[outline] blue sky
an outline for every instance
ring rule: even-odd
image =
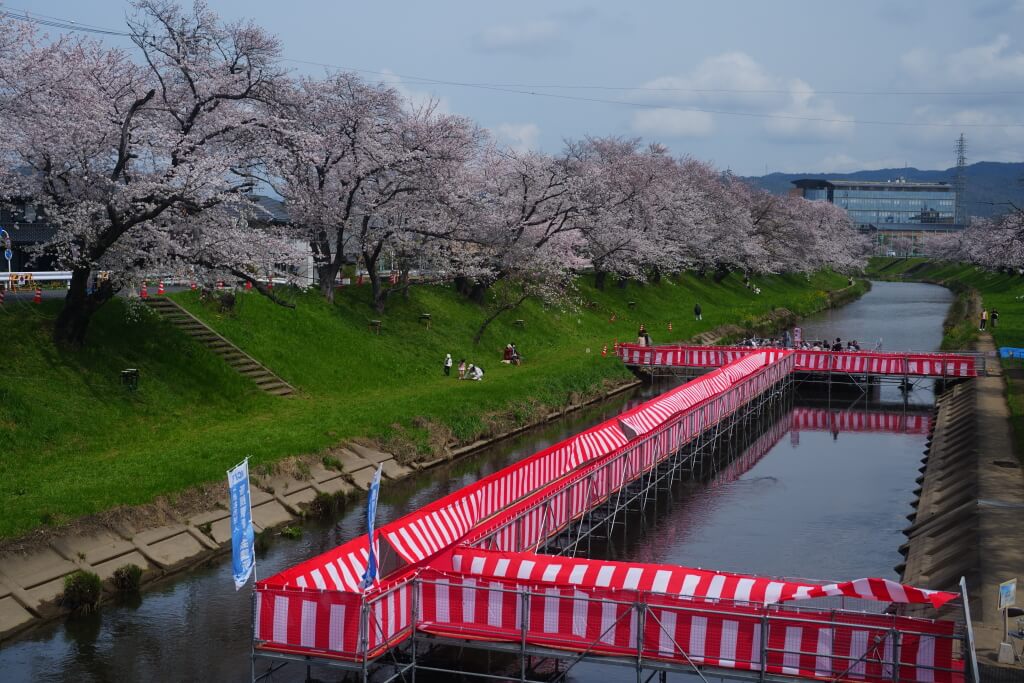
[[[936,169],[954,165],[953,140],[962,130],[968,138],[969,160],[1023,161],[1024,152],[1024,0],[803,2],[798,0],[687,2],[516,2],[492,3],[463,1],[399,2],[209,0],[209,5],[225,18],[251,17],[281,38],[287,58],[365,70],[367,79],[385,79],[415,97],[437,97],[448,111],[469,116],[512,144],[554,151],[564,139],[590,134],[640,136],[740,173],[838,171],[905,165]],[[122,27],[127,4],[118,0],[8,0],[6,7],[109,27]],[[324,68],[295,61],[287,64],[299,73],[322,73]],[[916,125],[874,125],[869,120]]]

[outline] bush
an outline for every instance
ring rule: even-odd
[[[339,511],[344,507],[345,501],[345,495],[340,492],[333,494],[318,492],[314,500],[310,502],[307,508],[307,516],[312,517],[327,517],[332,515]]]
[[[302,529],[298,526],[286,526],[281,529],[281,535],[287,538],[295,540],[301,538],[302,534]]]
[[[74,612],[86,614],[97,610],[102,596],[102,580],[94,573],[78,570],[65,577],[64,584],[64,592],[60,600],[62,605]]]
[[[139,591],[143,569],[136,565],[132,564],[128,564],[116,569],[113,576],[113,583],[117,591],[123,593],[135,593]]]

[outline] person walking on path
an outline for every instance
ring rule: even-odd
[[[694,309],[695,320],[702,321],[702,308],[699,302],[695,304]]]
[[[444,376],[450,376],[451,369],[453,364],[453,360],[451,354],[447,353],[445,358],[443,366]]]
[[[989,315],[987,309],[983,309],[980,316],[980,322],[979,331],[985,331],[986,329],[988,319]]]
[[[999,314],[997,310],[993,308],[990,314],[991,326],[994,330],[997,326],[998,321],[999,317]]]

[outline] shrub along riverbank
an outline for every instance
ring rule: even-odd
[[[0,534],[5,539],[119,506],[147,503],[162,495],[172,503],[184,489],[221,480],[226,469],[249,454],[255,467],[292,455],[317,452],[354,437],[375,438],[396,451],[427,453],[501,432],[632,376],[613,358],[612,341],[633,341],[638,325],[645,322],[655,343],[684,339],[726,324],[750,325],[779,307],[803,316],[829,305],[829,292],[847,287],[846,278],[830,272],[811,276],[758,277],[759,296],[745,287],[739,274],[720,281],[689,275],[652,285],[600,290],[581,282],[577,311],[549,309],[533,300],[492,324],[477,347],[470,342],[485,312],[447,287],[414,288],[409,298],[392,297],[386,315],[373,313],[368,288],[343,289],[332,306],[314,294],[292,294],[296,309],[282,308],[255,294],[240,294],[232,311],[223,312],[190,292],[174,295],[178,301],[299,389],[299,396],[285,399],[265,395],[194,341],[144,309],[116,300],[99,311],[85,348],[78,351],[58,350],[50,342],[50,329],[60,304],[7,303],[0,311],[6,341],[0,385]],[[441,373],[445,352],[478,364],[487,372],[483,382],[460,382]],[[526,362],[519,368],[499,363],[504,344],[515,341]],[[120,385],[120,370],[132,367],[140,369],[139,391],[130,392]],[[692,311],[695,302],[702,304],[704,321],[694,321]],[[368,321],[382,319],[381,335],[368,331]],[[429,329],[419,320],[422,312],[432,315]]]
[[[992,272],[970,265],[933,261],[921,258],[898,259],[876,258],[869,263],[868,276],[877,279],[922,281],[943,285],[955,291],[958,297],[947,319],[943,348],[967,348],[977,337],[981,306],[999,311],[998,325],[990,330],[997,347],[1003,346],[1024,348],[1024,276],[1019,274]],[[1015,446],[1018,457],[1024,459],[1024,368],[1019,360],[1004,363],[1004,373],[1007,383],[1008,399],[1014,424]]]

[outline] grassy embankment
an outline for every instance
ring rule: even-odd
[[[0,539],[124,505],[143,504],[207,482],[219,481],[227,468],[249,454],[255,467],[295,454],[316,453],[354,436],[383,439],[393,447],[424,452],[452,440],[467,442],[532,420],[630,374],[612,357],[611,342],[633,340],[639,322],[646,323],[656,344],[685,338],[727,323],[749,323],[780,306],[803,315],[826,306],[829,291],[845,287],[845,277],[824,273],[810,278],[785,276],[757,279],[762,293],[757,297],[733,274],[720,283],[688,275],[673,282],[601,291],[581,284],[579,298],[587,304],[575,312],[552,310],[533,301],[493,323],[477,348],[470,341],[484,311],[442,287],[415,289],[408,301],[394,296],[385,315],[378,316],[370,309],[368,288],[348,288],[332,307],[313,295],[296,295],[296,310],[281,308],[254,294],[240,295],[234,311],[223,315],[188,292],[175,298],[301,390],[298,397],[283,399],[266,396],[195,342],[150,314],[129,322],[122,301],[112,302],[96,315],[86,349],[60,352],[48,341],[58,302],[6,304],[0,311],[5,343],[0,393]],[[483,383],[460,382],[441,376],[444,353],[480,364],[487,372]],[[140,390],[131,394],[119,385],[119,371],[130,366],[141,369]],[[500,365],[501,349],[515,340],[526,361],[517,368]],[[377,337],[368,332],[367,321],[381,316],[384,332]],[[704,306],[704,322],[695,323],[691,312],[695,300]],[[422,311],[432,314],[431,330],[418,321]],[[599,355],[603,344],[610,346],[607,359]]]
[[[1024,348],[1024,276],[990,271],[967,265],[933,261],[921,258],[899,259],[879,258],[872,260],[867,273],[872,277],[879,279],[924,281],[945,285],[957,293],[957,299],[947,319],[943,348],[966,348],[977,338],[979,305],[983,305],[990,311],[994,308],[1000,313],[997,327],[990,330],[997,346]],[[1015,444],[1017,456],[1024,459],[1024,368],[1019,360],[1004,363],[1010,409],[1014,423]]]

